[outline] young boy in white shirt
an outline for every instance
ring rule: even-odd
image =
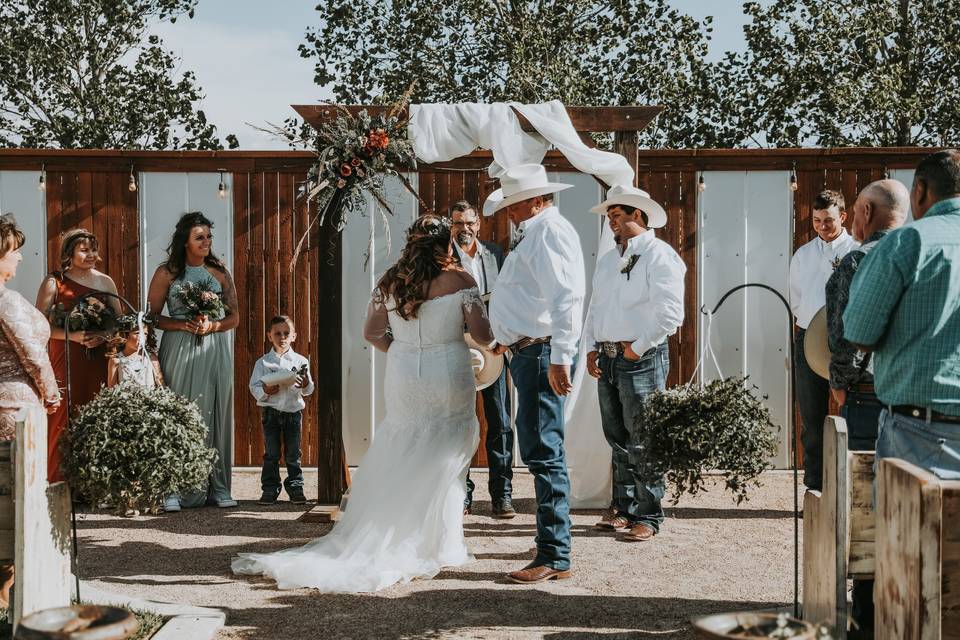
[[[297,336],[292,320],[287,315],[278,315],[271,319],[266,337],[274,347],[257,361],[250,379],[249,388],[261,409],[264,440],[264,452],[261,476],[262,494],[258,504],[271,505],[277,502],[281,489],[279,466],[281,447],[287,470],[287,477],[283,484],[292,504],[304,504],[306,500],[303,491],[303,475],[301,465],[301,434],[302,414],[305,404],[303,397],[312,394],[314,387],[307,358],[293,351],[292,346]]]

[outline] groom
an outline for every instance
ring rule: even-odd
[[[553,194],[573,185],[550,183],[542,165],[528,164],[511,168],[500,179],[502,188],[487,199],[494,212],[505,208],[510,221],[519,227],[522,236],[504,262],[493,290],[490,306],[490,323],[497,341],[496,353],[512,352],[509,366],[518,397],[516,426],[521,456],[534,476],[537,502],[537,556],[527,567],[509,574],[510,581],[526,584],[570,577],[570,554],[569,481],[564,452],[564,397],[571,391],[572,370],[575,365],[585,290],[585,272],[579,237],[572,226],[553,205]]]

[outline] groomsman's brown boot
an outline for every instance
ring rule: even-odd
[[[628,533],[624,535],[624,540],[632,542],[641,542],[648,541],[656,535],[656,531],[648,525],[643,523],[635,523]]]
[[[572,575],[570,570],[560,570],[544,565],[537,566],[529,566],[517,571],[512,572],[508,574],[508,579],[519,584],[532,584],[552,580],[568,579]]]
[[[613,531],[621,529],[627,529],[631,527],[631,520],[611,509],[605,513],[601,519],[594,525],[595,529]]]

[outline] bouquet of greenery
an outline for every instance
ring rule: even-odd
[[[183,281],[177,284],[174,296],[186,309],[189,316],[195,319],[221,318],[226,309],[221,296],[218,292],[214,291],[208,281],[195,282],[189,281]],[[198,346],[202,344],[204,336],[197,333],[194,343]]]
[[[196,405],[164,387],[149,390],[137,385],[118,385],[101,391],[93,400],[85,405],[71,422],[63,445],[67,477],[72,487],[95,504],[110,503],[122,514],[137,510],[156,509],[165,497],[173,493],[197,490],[204,486],[217,456],[216,450],[205,446],[207,428]]]
[[[743,376],[711,381],[703,386],[687,384],[649,395],[643,402],[635,423],[633,435],[643,449],[644,464],[637,470],[648,483],[655,484],[665,477],[673,487],[673,502],[677,502],[683,493],[694,495],[705,488],[704,471],[719,470],[725,479],[726,489],[732,492],[738,504],[746,499],[749,485],[759,486],[758,476],[770,466],[769,459],[777,450],[776,428],[771,421],[769,411],[755,392],[756,386],[748,387]]]

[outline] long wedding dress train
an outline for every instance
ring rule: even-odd
[[[469,351],[464,341],[464,321],[470,329],[486,323],[485,309],[475,288],[427,300],[420,308],[417,319],[404,320],[391,310],[387,315],[393,340],[388,350],[384,383],[386,414],[353,479],[349,505],[330,533],[303,546],[270,554],[241,554],[232,561],[233,572],[243,574],[262,574],[275,580],[279,589],[313,587],[325,592],[370,592],[419,577],[433,577],[444,567],[462,565],[472,560],[463,536],[463,508],[466,471],[478,443],[478,424],[475,412],[475,386]]]

